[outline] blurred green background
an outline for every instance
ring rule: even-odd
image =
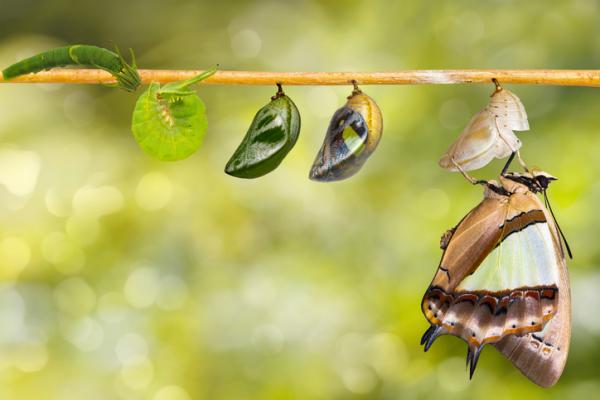
[[[420,300],[440,260],[439,236],[481,200],[481,190],[438,168],[437,160],[474,113],[486,105],[493,85],[377,86],[362,87],[379,103],[386,121],[381,145],[360,173],[349,181],[327,184],[310,182],[307,175],[332,113],[343,104],[351,87],[287,87],[286,92],[298,104],[303,120],[299,142],[278,170],[260,179],[247,182],[224,175],[223,168],[257,111],[275,91],[274,87],[199,86],[198,91],[207,104],[209,127],[203,148],[189,159],[171,164],[155,161],[140,151],[128,128],[136,95],[98,86],[2,84],[0,94],[0,399],[141,399],[164,400],[209,399],[453,399],[498,398],[563,399],[593,398],[600,390],[600,322],[598,318],[600,275],[600,184],[600,89],[507,85],[521,97],[529,114],[532,131],[522,133],[524,159],[559,177],[550,194],[558,218],[571,243],[576,258],[570,263],[573,297],[573,332],[571,352],[563,377],[552,390],[534,386],[492,348],[486,348],[471,383],[465,369],[466,345],[456,337],[443,337],[424,355],[418,341],[428,325],[420,312]],[[600,4],[595,1],[454,1],[450,2],[388,1],[146,1],[0,0],[0,67],[50,47],[78,43],[135,48],[142,68],[205,68],[219,63],[221,68],[280,71],[376,71],[429,68],[596,68],[600,63]],[[502,161],[474,173],[479,178],[494,178]]]

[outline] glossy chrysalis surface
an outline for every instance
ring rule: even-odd
[[[513,131],[528,131],[529,127],[526,111],[521,101],[515,94],[503,88],[495,81],[496,89],[492,95],[489,104],[472,118],[457,140],[453,143],[439,161],[439,165],[443,168],[450,171],[468,171],[482,168],[495,158],[505,158],[520,149],[521,143]]]
[[[271,101],[257,112],[244,138],[226,165],[225,172],[230,175],[241,178],[256,178],[264,175],[274,170],[282,161],[295,144],[299,135],[301,122],[299,113],[297,108],[290,98],[284,94],[279,84],[279,89]]]
[[[217,69],[211,69],[189,80],[169,83],[161,87],[158,83],[153,82],[145,92],[139,97],[134,110],[132,120],[132,131],[136,140],[141,148],[149,154],[163,161],[174,161],[183,159],[194,153],[202,144],[207,125],[204,103],[195,92],[187,87],[214,74]]]
[[[510,173],[500,177],[500,184],[492,181],[487,182],[483,201],[467,214],[455,228],[443,235],[441,243],[443,253],[438,269],[422,300],[422,311],[430,324],[421,341],[427,351],[440,335],[454,335],[464,340],[468,345],[467,362],[472,377],[485,344],[492,344],[534,383],[545,387],[554,385],[561,375],[568,355],[571,330],[570,286],[560,230],[551,213],[535,194],[545,192],[549,182],[556,179],[541,171],[535,174],[518,174]]]
[[[55,48],[20,61],[8,67],[2,71],[4,79],[9,79],[30,73],[35,73],[44,70],[60,67],[75,65],[83,66],[102,69],[112,74],[117,81],[116,86],[125,90],[132,92],[136,90],[141,84],[141,80],[137,70],[135,59],[133,52],[131,50],[132,63],[128,64],[117,50],[117,53],[111,51],[100,47],[88,45],[73,45],[71,46]]]
[[[322,146],[314,162],[310,172],[310,179],[317,181],[334,181],[346,179],[357,173],[376,148],[381,138],[383,124],[381,112],[375,101],[358,89],[355,84],[355,89],[344,106],[336,111],[331,120]]]

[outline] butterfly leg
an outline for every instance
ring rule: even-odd
[[[508,170],[510,166],[510,165],[514,159],[514,158],[517,153],[516,151],[513,151],[509,157],[502,170],[500,175],[503,176],[505,175]]]
[[[500,175],[503,176],[507,173],[508,170],[510,165],[516,156],[519,163],[528,174],[530,172],[527,166],[521,156],[519,150],[515,151],[513,151],[504,166]]]
[[[448,230],[441,236],[440,243],[440,247],[443,251],[444,250],[446,249],[454,233],[456,228],[452,228]]]
[[[481,185],[487,185],[488,183],[487,181],[483,180],[478,180],[469,175],[453,158],[451,160],[453,164],[457,169],[471,184],[476,185],[480,184]]]
[[[523,167],[526,172],[530,172],[527,166],[522,158],[520,154],[520,151],[517,150],[517,158],[519,162],[519,164]]]

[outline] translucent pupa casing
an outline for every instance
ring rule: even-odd
[[[468,171],[482,168],[495,158],[504,158],[521,148],[521,142],[513,131],[525,131],[530,129],[525,109],[519,98],[512,92],[499,86],[491,96],[490,103],[472,118],[459,137],[449,148],[439,161],[439,165],[443,168],[450,171],[459,171],[457,165],[464,171]]]

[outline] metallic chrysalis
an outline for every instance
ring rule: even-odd
[[[295,144],[298,138],[300,130],[300,115],[294,103],[283,91],[279,83],[278,90],[269,103],[260,109],[255,116],[244,138],[226,165],[225,172],[230,175],[241,178],[256,178],[264,175],[274,170],[282,161]]]
[[[188,80],[169,83],[162,87],[154,81],[145,92],[139,97],[134,110],[132,120],[132,131],[136,140],[141,148],[149,154],[163,161],[174,161],[183,159],[194,153],[202,143],[207,126],[207,121],[204,104],[195,91],[188,89],[189,86],[202,80],[214,74],[217,69],[212,69]]]
[[[309,176],[311,180],[320,181],[334,181],[346,179],[357,173],[376,148],[381,138],[383,124],[381,112],[375,101],[361,91],[354,82],[354,89],[346,104],[335,112],[331,120],[322,146],[313,164]]]
[[[459,137],[449,148],[439,161],[439,165],[446,170],[462,172],[469,180],[474,181],[464,172],[481,168],[495,158],[505,158],[516,152],[521,165],[525,166],[518,152],[522,144],[513,131],[529,131],[529,125],[525,109],[521,101],[515,94],[504,88],[494,79],[497,88],[492,94],[489,104],[472,118]]]
[[[117,81],[116,86],[130,92],[135,91],[142,82],[138,73],[134,55],[131,49],[132,64],[128,64],[117,49],[117,53],[111,51],[100,47],[88,45],[73,45],[71,46],[55,48],[20,61],[8,67],[2,71],[3,79],[9,79],[17,77],[24,74],[33,73],[54,68],[75,65],[83,66],[102,69],[112,74]]]

